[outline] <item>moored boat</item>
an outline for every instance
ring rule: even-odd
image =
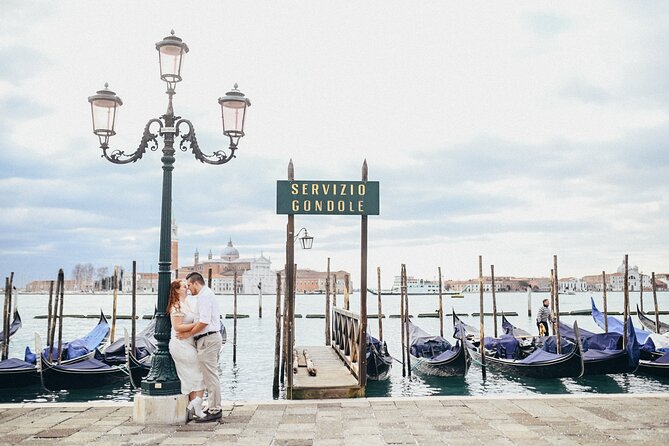
[[[412,368],[421,373],[432,376],[448,377],[453,376],[465,376],[471,363],[471,358],[464,344],[464,330],[460,330],[460,337],[455,346],[442,337],[435,335],[431,335],[409,321],[409,339]]]
[[[500,371],[517,376],[542,379],[551,378],[581,377],[584,371],[582,349],[579,341],[572,342],[562,337],[561,348],[561,353],[556,353],[556,340],[555,336],[533,337],[531,343],[521,346],[520,340],[511,334],[506,334],[498,338],[492,338],[486,337],[483,341],[486,364]],[[465,343],[475,361],[481,361],[481,340],[474,335]],[[574,322],[574,331],[578,334],[578,325]]]
[[[659,321],[659,332],[657,329],[656,321],[650,318],[640,310],[637,304],[637,315],[641,323],[647,330],[661,334],[669,333],[669,324],[665,323],[666,322]]]
[[[127,366],[113,366],[106,364],[100,360],[95,358],[89,358],[69,364],[58,364],[49,362],[44,356],[40,356],[40,364],[39,371],[43,386],[47,389],[54,391],[57,390],[66,390],[92,388],[100,387],[128,380],[128,372]]]
[[[16,308],[13,315],[13,319],[10,325],[9,330],[9,339],[20,329],[22,325],[22,321],[19,313]],[[0,346],[4,345],[4,330],[0,330]]]
[[[392,358],[387,349],[387,345],[385,341],[382,341],[368,334],[367,337],[366,353],[367,357],[367,376],[368,380],[379,381],[385,380],[389,377],[392,366]]]
[[[669,377],[669,352],[668,352],[657,358],[650,360],[639,360],[639,366],[637,372],[655,376],[665,377]]]

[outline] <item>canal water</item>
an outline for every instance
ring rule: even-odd
[[[434,378],[414,374],[410,379],[402,377],[402,365],[396,361],[390,379],[384,382],[370,382],[366,390],[369,397],[449,395],[621,393],[669,392],[669,380],[634,374],[606,375],[575,379],[530,380],[502,374],[489,369],[485,381],[481,377],[481,369],[475,362],[465,378]],[[238,319],[237,350],[237,364],[232,363],[233,319],[225,319],[229,340],[223,350],[220,361],[222,393],[224,400],[272,400],[275,311],[275,296],[263,295],[263,318],[258,318],[258,296],[238,296],[238,313],[250,316]],[[49,392],[38,387],[3,391],[0,395],[0,402],[71,402],[97,400],[130,401],[134,395],[131,386],[127,385],[73,392]],[[24,325],[11,340],[9,356],[22,358],[27,344],[34,350],[36,332],[44,338],[47,320],[34,317],[46,314],[48,295],[20,294],[18,298],[18,306]],[[296,299],[296,325],[296,341],[298,345],[325,345],[324,319],[305,317],[314,314],[324,314],[325,295],[298,295]],[[532,293],[532,318],[527,316],[527,293],[496,293],[498,311],[518,313],[508,318],[517,326],[535,333],[534,315],[547,293]],[[113,300],[112,295],[82,294],[65,296],[64,314],[89,315],[99,314],[101,309],[111,315]],[[462,315],[465,321],[478,328],[478,316],[471,316],[479,308],[479,295],[474,293],[460,298],[444,297],[444,336],[452,339],[451,309]],[[439,318],[417,316],[422,313],[434,313],[438,307],[438,296],[410,296],[410,310],[414,323],[430,333],[439,334]],[[581,293],[560,297],[561,312],[589,309],[591,295],[602,309],[602,293]],[[387,317],[383,321],[383,333],[391,354],[401,360],[400,319]],[[64,318],[63,339],[67,340],[86,334],[98,321],[94,318]],[[152,314],[156,301],[156,295],[137,295],[137,308],[140,315]],[[570,323],[577,320],[579,327],[596,332],[600,331],[589,316],[562,316],[560,320]],[[384,296],[382,304],[385,316],[399,315],[399,296]],[[131,311],[131,295],[118,295],[118,314],[129,315]],[[609,311],[622,311],[622,293],[608,292]],[[218,295],[222,313],[232,313],[233,297]],[[368,293],[368,314],[378,313],[377,296]],[[669,309],[669,293],[658,293],[660,309]],[[116,336],[123,336],[123,328],[130,330],[130,320],[118,320]],[[378,320],[369,318],[368,326],[371,333],[378,336]],[[351,310],[357,312],[359,308],[359,294],[351,295]],[[652,294],[644,293],[645,311],[652,310]],[[493,334],[492,317],[485,317],[486,334]],[[491,294],[485,293],[486,312],[492,311]],[[639,292],[631,294],[632,309],[639,300]],[[137,321],[138,332],[149,322],[145,318]],[[343,304],[343,296],[337,295],[338,307]],[[282,390],[278,398],[285,397]]]

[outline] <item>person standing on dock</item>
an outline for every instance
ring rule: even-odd
[[[193,336],[196,344],[197,352],[197,361],[203,374],[205,386],[208,396],[208,408],[205,412],[207,416],[194,420],[198,422],[205,422],[218,420],[222,417],[221,406],[221,393],[219,373],[219,362],[222,343],[220,313],[213,291],[206,285],[203,276],[195,271],[186,276],[187,286],[192,295],[197,298],[197,308],[198,318],[196,323],[190,332],[178,336]]]
[[[542,307],[538,310],[536,320],[539,336],[549,336],[549,321],[553,321],[554,316],[553,316],[549,307],[549,299],[544,299]]]

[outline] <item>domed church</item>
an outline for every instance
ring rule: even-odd
[[[263,294],[276,293],[276,272],[271,269],[271,260],[261,253],[259,257],[247,258],[240,258],[239,251],[234,247],[231,237],[219,257],[215,258],[210,249],[206,260],[201,260],[197,248],[194,254],[194,266],[187,266],[179,269],[179,277],[185,277],[189,272],[196,271],[202,274],[206,281],[211,269],[212,279],[212,290],[218,294],[232,294],[236,288],[238,294],[257,294],[261,289]],[[235,273],[237,273],[237,281],[235,282]]]

